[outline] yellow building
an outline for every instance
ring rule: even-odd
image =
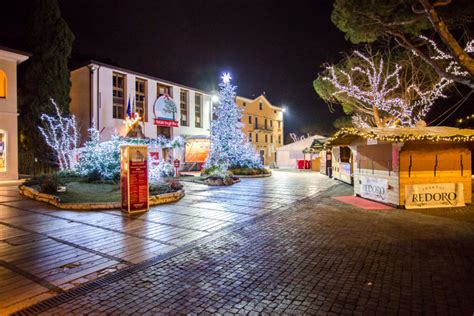
[[[269,165],[274,164],[276,160],[276,149],[283,145],[283,130],[284,126],[283,119],[283,109],[273,105],[262,95],[254,99],[252,99],[236,96],[236,102],[239,107],[243,109],[242,123],[244,123],[243,131],[259,154],[264,164]]]

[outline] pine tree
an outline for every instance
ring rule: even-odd
[[[229,74],[222,75],[222,81],[219,85],[220,89],[219,94],[219,102],[214,109],[214,113],[216,117],[211,124],[211,141],[210,152],[203,168],[210,169],[214,168],[224,172],[228,169],[239,168],[263,168],[262,162],[255,151],[249,143],[242,131],[243,123],[239,122],[242,116],[242,110],[235,104],[236,87],[231,84]]]
[[[60,108],[61,113],[68,114],[70,100],[69,96],[71,84],[68,63],[71,54],[74,35],[61,15],[58,0],[35,0],[34,9],[29,32],[29,44],[32,55],[30,59],[22,65],[22,71],[19,82],[19,109],[20,113],[19,122],[21,145],[22,151],[30,151],[37,157],[43,160],[52,158],[37,127],[41,124],[41,114],[45,113],[50,115],[56,112],[50,101],[52,98]]]

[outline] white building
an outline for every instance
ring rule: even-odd
[[[122,136],[126,135],[126,127],[124,121],[129,100],[144,119],[144,133],[146,137],[154,138],[158,135],[164,135],[172,138],[179,135],[184,137],[195,136],[210,137],[210,110],[211,96],[203,91],[144,74],[95,61],[91,61],[86,64],[71,71],[71,100],[70,107],[71,111],[77,118],[83,142],[87,139],[87,129],[94,127],[99,130],[104,140],[109,138],[116,129]],[[164,126],[159,126],[160,121],[155,120],[158,109],[153,109],[157,98],[167,93],[175,103],[177,110],[175,117],[178,127]]]
[[[17,65],[29,58],[29,54],[10,49],[11,48],[0,47],[0,181],[5,180],[18,180],[18,119],[17,96]]]
[[[301,160],[305,159],[305,155],[303,154],[303,150],[310,147],[315,139],[322,140],[327,139],[323,136],[317,135],[313,135],[298,141],[282,146],[277,149],[276,160],[278,168],[297,168],[297,160]]]

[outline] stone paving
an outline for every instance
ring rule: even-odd
[[[474,218],[473,209],[462,209],[463,218],[423,214],[403,210],[375,211],[366,212],[333,200],[330,196],[349,193],[350,189],[343,184],[331,187],[320,194],[280,209],[222,237],[196,247],[45,311],[44,314],[155,314],[216,313],[353,315],[370,314],[470,315],[474,314],[474,222],[465,218]]]
[[[185,183],[186,196],[177,203],[154,207],[148,212],[139,216],[128,216],[118,211],[77,211],[59,210],[50,205],[25,199],[19,195],[16,187],[0,187],[0,314],[17,310],[113,272],[180,249],[187,245],[216,236],[238,224],[248,221],[314,195],[334,185],[334,181],[320,181],[325,178],[314,173],[276,172],[271,178],[247,179],[230,187],[212,187],[191,183]]]

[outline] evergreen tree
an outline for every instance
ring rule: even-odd
[[[29,32],[29,45],[32,56],[22,67],[23,71],[20,78],[19,99],[20,122],[19,122],[21,149],[32,152],[35,156],[43,160],[48,159],[50,155],[38,128],[41,123],[41,113],[52,114],[56,111],[52,106],[51,99],[55,101],[61,112],[65,114],[69,113],[70,74],[68,63],[71,54],[74,35],[61,15],[58,0],[35,0],[34,9]]]
[[[249,143],[242,131],[243,123],[239,122],[242,116],[242,110],[235,104],[236,88],[230,82],[231,76],[227,73],[222,76],[222,81],[219,85],[220,89],[219,94],[219,103],[215,106],[214,113],[216,117],[211,124],[211,145],[209,154],[204,167],[207,169],[216,168],[222,171],[235,168],[263,168],[262,162],[255,151]]]

